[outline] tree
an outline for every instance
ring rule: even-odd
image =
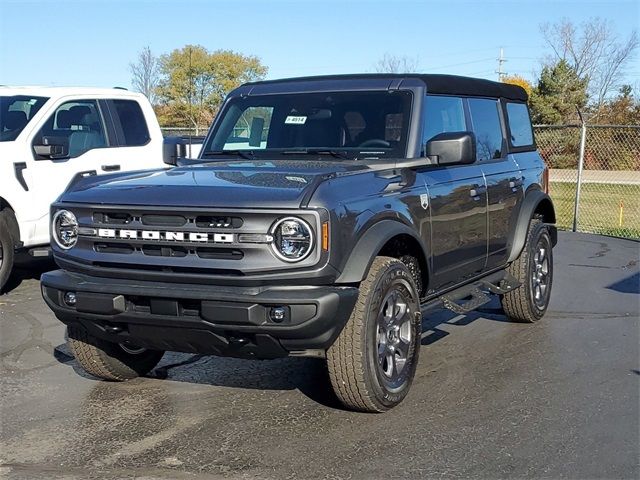
[[[623,85],[619,90],[618,96],[608,101],[601,107],[597,113],[598,116],[596,120],[600,123],[620,125],[640,125],[640,99],[634,97],[633,90],[630,85]]]
[[[156,89],[160,78],[160,70],[159,59],[153,54],[148,46],[139,52],[137,61],[129,65],[132,76],[131,82],[135,90],[145,95],[154,106],[157,101]]]
[[[555,59],[547,64],[562,60],[574,69],[578,77],[586,80],[588,84],[588,93],[591,100],[598,108],[603,104],[610,94],[618,89],[626,67],[633,58],[639,43],[637,32],[633,31],[626,39],[620,42],[609,22],[598,18],[594,18],[577,27],[570,21],[566,19],[554,24],[543,24],[540,28],[545,41],[552,49]]]
[[[579,77],[574,68],[565,60],[559,60],[556,64],[543,67],[539,80],[531,95],[530,104],[532,111],[532,119],[534,123],[551,124],[557,124],[568,123],[575,120],[577,116],[576,108],[583,109],[587,103],[587,80]]]
[[[518,75],[508,75],[503,77],[502,82],[509,84],[517,85],[523,88],[526,92],[528,96],[532,95],[533,88],[530,82],[523,77]]]
[[[218,50],[210,53],[205,47],[198,45],[188,45],[161,57],[161,65],[162,79],[159,85],[158,92],[163,105],[161,109],[163,123],[167,121],[176,124],[185,124],[198,129],[209,124],[229,91],[244,83],[264,78],[267,72],[267,67],[263,66],[256,56],[247,56],[228,50]]]
[[[417,71],[418,67],[418,62],[417,58],[412,58],[405,56],[398,56],[385,53],[377,62],[374,67],[376,72],[381,73],[413,73]]]

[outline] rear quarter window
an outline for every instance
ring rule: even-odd
[[[526,104],[522,103],[514,103],[508,102],[506,106],[509,127],[511,144],[515,147],[522,147],[533,146],[534,140],[532,128],[528,109]]]
[[[149,142],[150,138],[148,127],[142,110],[138,102],[131,100],[112,100],[112,104],[115,110],[117,116],[116,123],[119,119],[121,130],[121,146],[142,146]]]

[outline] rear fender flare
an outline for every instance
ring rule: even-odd
[[[517,259],[524,247],[526,240],[530,222],[536,212],[540,206],[545,215],[545,223],[550,224],[550,232],[553,246],[557,243],[557,231],[555,225],[555,212],[550,196],[539,190],[534,190],[527,193],[520,209],[517,221],[510,244],[511,244],[511,249],[509,254],[508,261],[510,263]]]

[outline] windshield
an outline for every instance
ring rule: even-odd
[[[44,97],[38,97],[19,95],[14,96],[0,96],[0,141],[14,141],[37,112],[48,99]]]
[[[252,158],[283,156],[291,154],[328,155],[333,159],[338,158],[356,159],[361,158],[404,157],[406,147],[411,104],[411,93],[406,91],[343,92],[261,95],[233,98],[227,103],[215,130],[207,141],[203,154],[207,158],[226,153]]]

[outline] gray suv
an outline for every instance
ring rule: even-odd
[[[78,362],[92,375],[110,380],[124,380],[148,373],[167,351],[267,359],[288,356],[325,357],[334,392],[347,408],[378,413],[398,405],[407,394],[417,368],[423,315],[440,307],[462,314],[489,302],[492,293],[500,297],[506,316],[513,321],[536,322],[547,310],[552,283],[552,247],[556,244],[555,211],[548,194],[548,171],[536,148],[524,89],[517,86],[457,76],[408,74],[328,76],[257,82],[244,85],[229,94],[209,131],[198,160],[180,158],[181,142],[167,139],[164,158],[170,169],[78,177],[52,206],[52,247],[59,270],[42,275],[42,293],[48,305],[68,328],[69,342]]]

